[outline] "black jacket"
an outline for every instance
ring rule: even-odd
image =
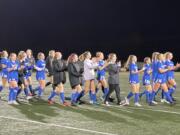
[[[67,65],[65,61],[60,59],[61,60],[54,60],[53,63],[53,81],[54,85],[59,85],[57,84],[63,83],[63,85],[66,81],[66,76],[65,72],[67,69]]]
[[[81,72],[81,68],[79,64],[80,63],[74,62],[76,63],[69,63],[68,66],[69,79],[71,86],[72,87],[76,86],[80,84],[81,84],[80,77],[82,76]]]

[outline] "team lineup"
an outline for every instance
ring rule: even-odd
[[[173,105],[176,103],[176,99],[172,95],[175,94],[176,86],[174,71],[180,68],[180,64],[173,65],[173,55],[170,51],[164,54],[156,52],[152,53],[152,58],[148,57],[145,57],[143,67],[139,70],[137,63],[137,57],[134,55],[130,55],[126,63],[122,66],[120,61],[117,61],[117,57],[115,53],[110,53],[106,61],[104,58],[104,54],[101,52],[97,52],[94,58],[88,50],[79,56],[73,52],[66,61],[62,59],[62,53],[51,50],[47,58],[45,56],[42,52],[38,53],[37,60],[33,57],[32,50],[28,49],[27,51],[20,51],[17,56],[15,53],[10,53],[10,57],[7,51],[2,51],[1,54],[0,65],[2,81],[2,86],[0,86],[0,92],[6,88],[9,88],[8,100],[8,104],[18,105],[20,104],[18,97],[22,91],[24,92],[27,101],[36,96],[41,99],[44,91],[47,86],[52,85],[52,90],[47,100],[48,104],[53,105],[55,96],[59,96],[60,102],[63,106],[76,106],[83,103],[81,99],[84,95],[89,95],[89,103],[93,105],[98,105],[99,103],[96,95],[100,89],[103,94],[100,99],[103,101],[103,105],[110,106],[114,100],[111,96],[115,90],[117,105],[122,106],[127,106],[130,104],[130,100],[134,95],[134,105],[138,107],[142,106],[139,101],[142,96],[146,96],[146,101],[148,105],[153,106],[157,104],[156,97],[157,93],[161,91],[161,102]],[[122,100],[120,96],[120,72],[124,71],[129,71],[129,82],[131,90],[127,96]],[[64,85],[66,82],[66,71],[68,72],[70,85],[72,89],[71,98],[70,97],[71,102],[67,101],[64,93],[66,92]],[[36,79],[39,85],[36,89],[33,87],[31,75],[34,69],[36,72]],[[141,78],[138,75],[143,73],[142,81],[145,88],[144,92],[140,92],[140,82]],[[108,80],[106,80],[106,72],[108,75]]]

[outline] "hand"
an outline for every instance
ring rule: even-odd
[[[121,67],[121,61],[119,61],[118,63],[117,61],[117,66],[120,67]]]

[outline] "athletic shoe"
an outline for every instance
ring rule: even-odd
[[[170,102],[165,99],[161,99],[161,103],[165,103],[170,104]]]
[[[32,96],[27,96],[26,99],[28,100],[32,99]]]
[[[128,100],[126,96],[125,99],[126,105],[127,105],[131,104],[129,102],[129,98]]]
[[[139,107],[143,106],[141,104],[137,103],[135,103],[135,106]]]
[[[13,101],[8,101],[8,105],[12,105],[13,103]]]
[[[76,106],[78,105],[74,102],[71,102],[71,106]]]
[[[152,101],[153,104],[157,105],[158,103],[156,101]]]
[[[19,105],[19,103],[15,101],[11,102],[15,105]]]
[[[109,102],[107,100],[105,103],[106,106],[110,106]]]
[[[48,100],[48,104],[50,105],[54,104],[54,101],[52,100]]]
[[[66,102],[65,103],[64,101],[63,106],[70,106],[70,103]]]

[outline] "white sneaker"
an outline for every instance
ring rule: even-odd
[[[8,105],[12,105],[13,103],[13,101],[8,101]]]
[[[129,98],[128,100],[126,96],[125,98],[125,104],[127,105],[131,104],[129,102]]]
[[[165,103],[170,104],[170,102],[165,99],[161,99],[161,103]]]
[[[15,105],[19,105],[20,104],[15,101],[13,101],[14,106]]]
[[[32,99],[32,96],[27,96],[26,99],[28,100]]]
[[[93,101],[91,100],[88,102],[91,104],[93,104]]]
[[[106,106],[110,106],[109,102],[107,100],[105,103]]]
[[[135,106],[139,107],[143,106],[141,104],[137,103],[135,103]]]
[[[158,103],[156,101],[152,101],[153,104],[157,105]]]

